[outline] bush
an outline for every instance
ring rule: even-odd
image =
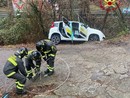
[[[9,28],[12,24],[9,17],[5,18],[0,18],[0,29],[9,29]]]
[[[0,45],[15,44],[23,43],[32,42],[36,42],[36,41],[41,39],[46,37],[42,34],[44,33],[39,32],[38,27],[36,22],[35,24],[35,20],[33,24],[32,23],[30,18],[14,18],[11,20],[8,18],[3,18],[2,20],[1,18],[0,25]]]
[[[34,2],[30,2],[29,5],[31,6],[27,8],[27,14],[26,12],[21,14],[20,17],[14,17],[16,18],[12,17],[4,18],[0,19],[0,45],[9,44],[14,44],[30,42],[35,42],[41,39],[46,38],[47,38],[48,33],[47,35],[47,33],[50,26],[52,22],[51,22],[52,20],[50,12],[51,12],[51,9],[48,10],[48,7],[45,5],[41,5],[43,6],[42,9],[39,9],[38,4]],[[46,6],[47,7],[45,11],[44,6]]]
[[[28,25],[26,20],[21,18],[22,19],[14,19],[11,26],[9,23],[11,22],[9,20],[7,23],[6,19],[2,19],[4,20],[0,23],[1,28],[0,33],[0,44],[14,44],[21,43],[25,42],[25,38],[24,37],[26,36],[30,29],[29,27],[29,23]]]
[[[22,37],[21,33],[16,33],[12,31],[12,33],[10,30],[6,30],[2,29],[4,30],[0,30],[0,44],[2,45],[9,44],[13,44],[20,43],[22,38],[21,35]]]
[[[5,32],[8,32],[5,30],[0,30],[0,45],[4,45],[4,36]]]

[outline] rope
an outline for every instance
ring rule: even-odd
[[[61,60],[66,64],[68,70],[68,74],[66,79],[58,86],[55,88],[49,91],[54,91],[61,87],[65,82],[66,84],[66,82],[68,79],[70,75],[70,67],[69,66],[63,59],[59,58]]]
[[[59,85],[55,88],[51,90],[49,90],[43,93],[43,94],[42,93],[38,93],[30,91],[26,89],[26,91],[32,94],[39,95],[42,94],[42,95],[42,97],[48,96],[46,95],[58,89],[65,84],[68,79],[70,75],[70,68],[67,62],[64,60],[60,58],[59,59],[64,62],[67,67],[68,71],[68,73],[66,79]],[[5,93],[8,92],[9,89],[14,86],[15,83],[13,83],[5,89]],[[4,82],[7,83],[7,80]]]
[[[68,71],[67,77],[66,78],[60,85],[55,88],[51,90],[49,90],[43,93],[38,93],[27,90],[26,91],[32,94],[38,95],[42,94],[42,97],[48,96],[46,95],[58,89],[65,84],[68,79],[70,75],[70,68],[67,62],[64,60],[60,58],[59,59],[61,60],[66,64]]]

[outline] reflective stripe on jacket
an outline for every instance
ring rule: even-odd
[[[19,71],[21,71],[19,72],[25,76],[27,75],[25,69],[25,67],[24,67],[22,59],[18,58],[18,57],[14,55],[10,57],[9,57],[3,69],[3,72],[8,76],[6,77],[11,77],[9,76],[13,75]]]

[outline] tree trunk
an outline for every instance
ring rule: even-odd
[[[104,28],[107,20],[108,14],[110,12],[107,11],[104,18],[103,23],[102,30],[102,32]]]
[[[13,17],[13,13],[14,13],[13,7],[12,0],[7,0],[8,5],[8,9],[9,17]]]
[[[73,2],[74,1],[70,0],[70,18],[72,21],[73,15],[73,6],[72,8],[73,4]]]

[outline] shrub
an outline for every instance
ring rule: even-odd
[[[0,33],[0,44],[15,44],[25,42],[24,36],[25,37],[27,35],[27,31],[28,33],[30,29],[29,28],[29,24],[27,24],[26,20],[21,18],[22,19],[14,19],[11,26],[11,24],[9,24],[10,22],[9,20],[8,23],[6,19],[2,19],[4,20],[0,23],[1,28]]]

